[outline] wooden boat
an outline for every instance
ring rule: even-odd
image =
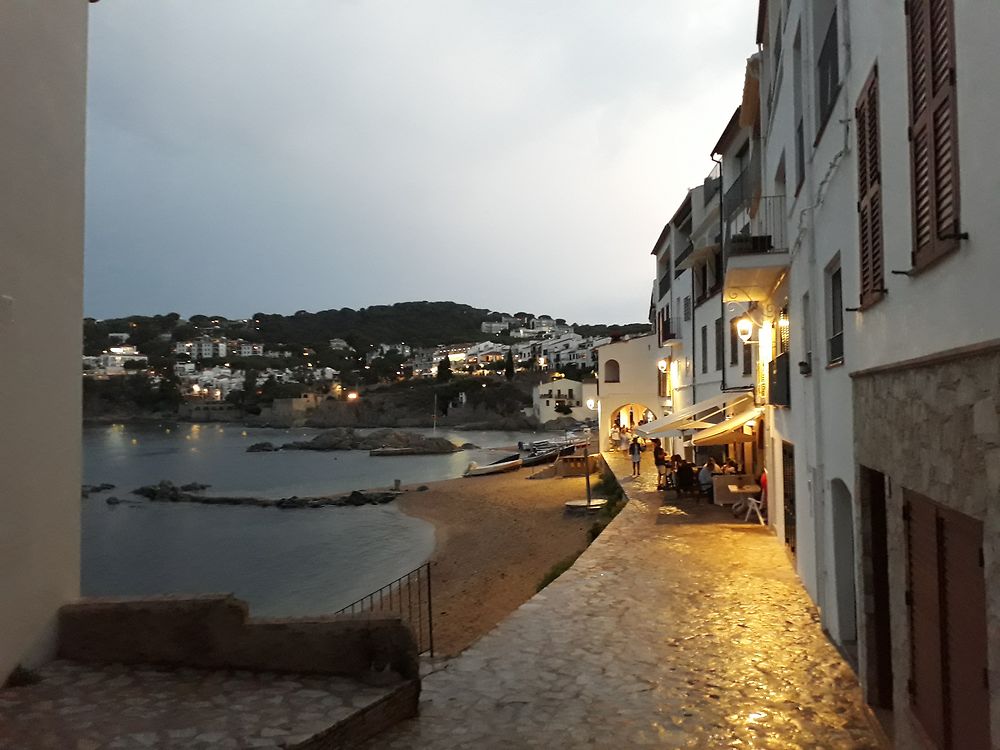
[[[523,465],[523,461],[519,456],[515,455],[503,458],[490,464],[480,466],[475,462],[471,462],[463,475],[465,477],[480,476],[504,472],[519,469]]]
[[[388,456],[411,455],[416,454],[416,449],[407,447],[383,447],[369,450],[369,456]]]
[[[559,448],[552,448],[548,450],[535,453],[531,455],[527,456],[522,459],[522,465],[526,467],[539,465],[553,461],[559,456],[561,452]]]

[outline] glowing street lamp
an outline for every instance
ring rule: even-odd
[[[736,327],[738,336],[743,342],[745,344],[749,343],[753,333],[753,323],[749,317],[745,316],[737,320]]]
[[[593,398],[588,398],[586,401],[586,405],[589,410],[595,410],[597,406],[597,401]]]
[[[359,394],[356,392],[352,391],[347,394],[347,400],[352,401],[356,400],[359,398]]]
[[[660,373],[666,373],[668,368],[668,364],[666,359],[660,359],[657,363],[657,368]]]

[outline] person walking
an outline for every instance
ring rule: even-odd
[[[640,474],[640,465],[642,446],[640,445],[638,437],[634,437],[629,447],[629,453],[632,463],[632,476],[637,478]]]

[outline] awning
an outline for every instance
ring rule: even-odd
[[[659,436],[678,437],[678,434],[668,435],[666,433],[695,429],[702,426],[696,418],[706,412],[718,412],[726,406],[732,408],[752,399],[752,393],[721,393],[672,414],[637,427],[639,434],[648,437]]]
[[[720,445],[743,442],[752,442],[755,438],[745,430],[745,426],[753,423],[763,414],[763,409],[758,407],[731,417],[723,422],[698,432],[694,435],[692,441],[695,446]]]

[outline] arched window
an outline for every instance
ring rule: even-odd
[[[609,383],[616,383],[620,382],[620,366],[616,359],[610,359],[605,363],[604,378],[604,382]]]

